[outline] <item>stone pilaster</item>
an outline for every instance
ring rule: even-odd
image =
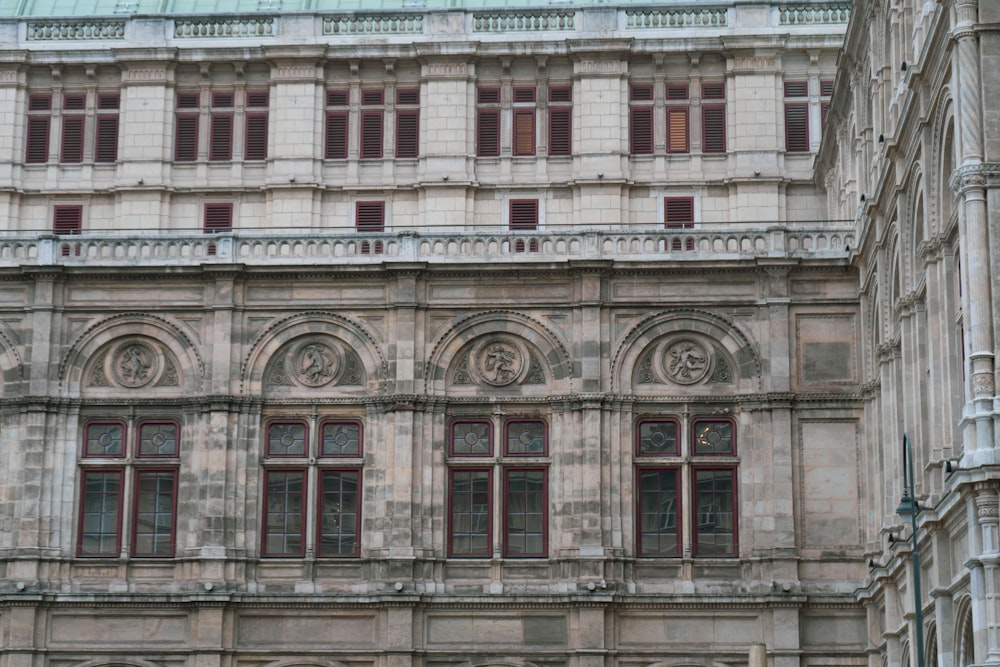
[[[978,566],[973,570],[972,585],[974,631],[977,648],[984,647],[986,652],[977,651],[977,656],[985,656],[985,660],[980,661],[984,664],[1000,664],[1000,551],[998,551],[998,528],[1000,528],[1000,497],[994,484],[984,483],[976,485],[975,505],[977,521],[980,531],[982,552],[978,558]]]

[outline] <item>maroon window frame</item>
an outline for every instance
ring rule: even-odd
[[[385,201],[356,201],[355,219],[356,231],[363,233],[379,233],[384,232],[385,224]]]
[[[810,152],[809,140],[808,103],[786,103],[784,107],[785,133],[786,152]]]
[[[450,456],[492,456],[494,451],[493,440],[493,430],[492,423],[488,420],[457,420],[451,423],[450,429],[449,452]]]
[[[361,457],[364,453],[363,439],[364,435],[363,424],[358,420],[323,420],[320,425],[320,449],[319,456],[340,458],[345,457]],[[321,359],[318,363],[322,364],[326,362]]]
[[[48,161],[49,143],[51,124],[52,96],[47,94],[34,94],[28,96],[28,110],[26,134],[25,162],[31,164],[44,163]]]
[[[94,153],[95,162],[104,163],[112,163],[117,161],[118,157],[119,118],[117,114],[98,114],[96,118],[95,148]]]
[[[478,109],[477,114],[477,157],[497,157],[500,153],[500,109]]]
[[[197,160],[198,152],[200,116],[199,117],[200,93],[196,92],[178,92],[177,97],[177,111],[175,117],[175,127],[174,160],[178,162],[193,162]]]
[[[691,456],[734,456],[737,452],[736,448],[737,444],[736,429],[735,423],[729,419],[700,418],[693,420],[691,428]]]
[[[319,557],[356,557],[360,555],[360,538],[362,498],[362,469],[357,467],[348,468],[321,468],[318,472],[318,498],[316,552]]]
[[[638,557],[676,557],[681,555],[682,536],[681,489],[680,469],[676,467],[637,467],[636,472],[636,548]]]
[[[630,153],[634,155],[642,155],[653,154],[654,150],[653,125],[653,107],[648,105],[642,106],[631,106],[630,111]]]
[[[808,81],[787,81],[783,83],[784,97],[790,98],[803,97],[808,97]]]
[[[702,152],[708,154],[726,153],[726,108],[724,104],[702,105]]]
[[[536,134],[535,109],[515,108],[513,112],[513,132],[512,151],[514,156],[530,156],[535,155],[535,140]]]
[[[668,84],[665,91],[667,100],[689,100],[689,85],[685,83],[686,84]]]
[[[180,438],[180,426],[177,421],[163,420],[143,420],[137,425],[136,432],[135,457],[142,459],[175,458],[179,456]]]
[[[503,505],[504,527],[503,553],[504,557],[533,558],[547,557],[548,549],[548,536],[547,525],[548,501],[547,468],[539,467],[518,467],[503,468],[504,490]]]
[[[670,418],[664,419],[642,419],[637,422],[635,433],[635,455],[639,457],[652,456],[656,457],[671,456],[678,456],[680,452],[681,428],[678,420]]]
[[[548,455],[548,437],[547,424],[544,420],[534,419],[518,419],[507,421],[504,426],[504,455],[515,457],[539,457]]]
[[[668,153],[688,153],[690,150],[690,137],[689,108],[672,106],[666,108],[667,127],[666,131],[667,137],[667,144],[666,148]]]
[[[548,155],[553,156],[568,156],[572,154],[572,85],[559,85],[548,87]]]
[[[264,482],[262,546],[262,554],[266,557],[302,557],[305,553],[305,543],[307,484],[307,470],[303,468],[274,468],[264,470]]]
[[[345,111],[328,111],[326,115],[325,154],[325,159],[346,159],[348,155],[348,138],[349,114]]]
[[[77,555],[83,557],[117,557],[121,549],[122,503],[124,484],[124,467],[82,469],[81,475],[80,508],[78,530]]]
[[[308,425],[305,421],[297,420],[273,420],[266,423],[265,438],[265,455],[270,458],[306,458],[309,454],[309,432]]]
[[[62,131],[60,153],[60,163],[82,163],[84,150],[84,135],[85,117],[82,113],[62,116]]]
[[[376,110],[367,109],[361,111],[360,122],[361,122],[360,159],[380,159],[383,155],[384,112],[380,109]]]
[[[233,125],[234,117],[232,113],[214,113],[210,114],[210,136],[209,161],[228,161],[232,159],[233,139]]]
[[[137,468],[135,472],[131,551],[133,556],[173,558],[175,550],[177,494],[178,472],[176,468],[164,468]]]
[[[539,208],[537,199],[512,199],[509,203],[509,229],[516,231],[531,231],[538,230]]]
[[[83,205],[58,205],[53,207],[53,234],[60,235],[78,235],[82,233]]]
[[[691,505],[693,536],[692,543],[693,555],[701,557],[732,557],[738,554],[738,513],[736,468],[731,466],[693,466],[691,472],[692,479],[691,492]]]
[[[396,136],[395,157],[400,158],[416,158],[419,154],[419,109],[396,109]]]
[[[665,197],[664,202],[665,229],[689,229],[694,227],[694,201],[693,197]]]
[[[457,467],[449,469],[448,488],[449,506],[448,555],[452,557],[490,557],[492,553],[492,526],[493,472],[491,468],[481,467]]]
[[[87,423],[84,429],[84,439],[81,456],[86,459],[93,459],[124,458],[127,452],[126,427],[124,422],[117,420],[95,420]]]
[[[203,222],[203,229],[204,233],[223,233],[232,231],[233,225],[233,203],[207,203],[204,205]]]
[[[268,114],[266,110],[269,106],[269,91],[247,91],[246,96],[245,136],[244,159],[253,161],[264,160],[268,157]]]

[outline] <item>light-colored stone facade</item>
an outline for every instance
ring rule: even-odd
[[[0,21],[0,309],[0,443],[0,667],[103,665],[425,667],[863,666],[904,664],[912,622],[906,530],[894,512],[901,488],[897,444],[906,429],[916,443],[928,627],[944,666],[973,664],[961,648],[968,616],[979,665],[997,654],[996,493],[990,483],[994,395],[988,181],[974,181],[998,136],[986,100],[979,109],[980,147],[947,161],[941,150],[960,141],[954,91],[984,89],[993,18],[973,1],[875,6],[828,2],[551,4],[535,8],[425,6],[386,10],[256,6],[216,15],[95,3],[69,19],[28,0]],[[883,24],[909,74],[866,54],[890,49],[865,32]],[[950,80],[950,58],[975,60],[978,80]],[[919,236],[899,231],[897,220],[926,219]],[[952,171],[970,184],[951,200]]]

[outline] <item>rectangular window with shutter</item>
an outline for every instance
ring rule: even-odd
[[[379,233],[384,231],[385,227],[385,202],[381,201],[358,201],[356,204],[355,216],[356,231],[364,233]]]
[[[787,152],[809,152],[808,103],[786,103],[784,109],[785,131],[785,144]]]
[[[512,152],[513,156],[531,156],[536,154],[536,126],[535,122],[536,114],[535,104],[536,98],[536,87],[514,87],[512,91],[513,113]]]
[[[83,209],[82,205],[58,205],[53,207],[53,234],[60,235],[77,235],[82,233],[82,217]]]
[[[725,97],[725,83],[703,83],[702,88],[702,152],[707,154],[726,153],[726,107],[724,103]]]
[[[200,96],[199,92],[179,92],[177,96],[177,110],[175,118],[175,132],[174,159],[178,162],[193,162],[197,160],[198,154],[199,114]]]
[[[118,146],[120,94],[98,94],[94,156],[95,162],[109,163],[116,162],[118,158]]]
[[[478,88],[477,93],[477,156],[484,157],[496,157],[500,155],[500,88]]]
[[[246,96],[245,133],[244,159],[252,161],[267,159],[268,135],[268,118],[269,96],[268,91],[247,91]]]
[[[693,228],[694,224],[694,202],[693,197],[668,197],[664,199],[665,222],[666,229],[678,229]]]
[[[360,159],[380,159],[383,155],[384,103],[384,91],[380,89],[361,90],[361,114]]]
[[[65,163],[82,163],[84,156],[84,131],[87,94],[83,93],[64,93],[62,99],[62,134],[61,139],[60,162]]]
[[[823,129],[825,129],[827,113],[830,103],[830,98],[832,95],[834,82],[831,80],[825,80],[820,82],[820,93],[821,101],[820,105],[821,121],[821,133]]]
[[[396,136],[395,157],[400,158],[416,158],[419,154],[419,88],[411,89],[398,89],[396,97]]]
[[[206,203],[204,206],[204,218],[203,229],[204,233],[222,233],[232,231],[233,225],[233,203]]]
[[[25,162],[29,164],[44,163],[48,161],[49,141],[51,125],[52,97],[48,94],[33,94],[28,96],[28,111],[26,127],[26,137]]]
[[[568,85],[560,86],[550,85],[548,91],[548,155],[553,156],[569,156],[572,152],[572,87]]]
[[[667,153],[685,153],[689,152],[690,143],[689,138],[689,111],[688,107],[668,107],[666,111],[667,123]]]
[[[348,90],[327,90],[327,103],[325,141],[325,159],[346,159],[348,155],[348,141],[349,113],[348,109],[349,95]]]
[[[510,230],[519,231],[528,231],[537,230],[538,226],[539,214],[538,199],[511,199],[509,205],[509,226]]]
[[[649,84],[636,85],[632,84],[629,92],[630,110],[630,153],[636,155],[654,154],[653,114],[653,86]]]
[[[233,120],[234,92],[218,92],[212,94],[212,109],[210,117],[210,134],[209,161],[228,161],[232,159],[233,137]]]

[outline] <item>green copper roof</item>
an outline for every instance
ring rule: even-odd
[[[447,8],[470,9],[514,7],[576,7],[582,5],[612,4],[619,5],[630,4],[629,0],[587,0],[581,3],[568,0],[0,0],[0,17],[77,17],[93,15],[173,14],[245,13],[250,12],[390,10],[399,9],[436,9]],[[695,4],[690,0],[667,2],[662,4]],[[634,4],[650,5],[649,0],[642,0]]]

